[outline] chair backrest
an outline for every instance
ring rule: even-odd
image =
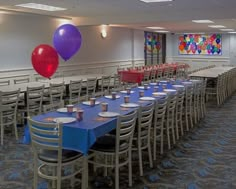
[[[184,100],[185,94],[185,90],[179,90],[177,95],[176,104],[176,116],[177,114],[177,113],[181,113],[182,115],[183,107]]]
[[[166,98],[161,101],[157,101],[157,103],[155,105],[154,115],[154,119],[153,123],[154,125],[154,129],[160,128],[163,127],[165,116],[167,106],[167,102],[168,98]]]
[[[86,95],[89,97],[94,95],[96,88],[97,82],[97,78],[88,78],[86,82]]]
[[[157,68],[156,73],[156,77],[157,79],[161,79],[163,76],[163,70],[161,68]]]
[[[101,90],[103,93],[106,89],[108,92],[110,88],[111,76],[102,76],[101,81]]]
[[[77,80],[79,81],[70,81],[69,88],[69,99],[70,97],[69,101],[71,101],[68,103],[72,104],[75,104],[79,102],[78,98],[81,96],[82,82],[82,80]]]
[[[63,129],[62,124],[58,123],[49,123],[39,122],[32,120],[29,116],[28,119],[28,123],[30,130],[30,135],[31,137],[33,150],[35,155],[39,154],[42,150],[50,150],[56,152],[58,152],[58,162],[61,162],[62,154],[62,135]]]
[[[0,90],[0,104],[2,115],[2,119],[4,119],[4,117],[8,118],[2,123],[7,125],[14,123],[15,119],[16,121],[16,116],[18,101],[19,99],[20,89],[18,90],[6,92],[1,92]],[[7,121],[6,120],[9,120],[9,122]]]
[[[5,86],[10,85],[10,80],[0,80],[0,86]]]
[[[21,78],[19,79],[14,79],[14,84],[28,83],[30,82],[30,79],[28,78]]]
[[[62,102],[55,102],[52,104],[43,105],[43,112],[45,113],[50,111],[54,111],[58,109],[59,108],[63,108],[64,106],[64,100],[60,101]]]
[[[143,81],[149,81],[150,79],[150,71],[146,70],[144,70]]]
[[[27,115],[29,116],[38,115],[36,114],[41,114],[42,110],[42,105],[44,90],[44,85],[37,87],[27,87],[26,97],[27,111]]]
[[[141,106],[138,111],[138,119],[137,123],[138,123],[136,128],[138,136],[137,140],[145,145],[146,142],[147,144],[147,140],[146,139],[151,136],[150,133],[152,123],[154,107],[154,102],[151,103],[145,106]]]
[[[55,102],[62,102],[63,98],[64,90],[65,90],[64,81],[63,83],[59,83],[55,84],[50,83],[49,92],[50,99],[50,103],[53,104]]]
[[[137,115],[137,111],[135,109],[134,111],[126,115],[119,116],[117,119],[116,136],[116,154],[119,154],[119,152],[122,148],[122,144],[124,147],[124,145],[128,147],[124,149],[126,150],[125,151],[131,150],[132,143],[134,130],[135,128]]]
[[[121,76],[118,74],[114,74],[113,80],[114,78],[113,87],[116,88],[120,88],[122,86],[121,81]]]

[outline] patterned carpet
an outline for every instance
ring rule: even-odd
[[[231,189],[236,188],[236,104],[236,96],[234,96],[224,104],[220,109],[212,105],[207,108],[207,117],[197,125],[191,132],[178,142],[176,146],[157,162],[155,162],[153,170],[148,167],[148,162],[145,162],[144,173],[143,177],[138,177],[137,161],[134,161],[133,176],[134,184],[132,189]],[[14,136],[7,135],[5,141],[5,145],[0,147],[0,189],[32,189],[32,182],[33,178],[32,171],[32,153],[29,145],[24,145],[12,139]],[[113,180],[109,177],[97,177],[90,176],[90,188],[112,188]],[[127,183],[127,176],[125,168],[121,173],[120,183],[121,183],[120,189],[124,189],[128,188]],[[41,181],[39,185],[38,189],[47,189],[48,185],[45,181]],[[63,188],[68,189],[66,182]],[[76,188],[80,188],[78,182]],[[22,127],[20,129],[22,134]]]

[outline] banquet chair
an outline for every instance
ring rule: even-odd
[[[60,83],[55,83],[57,84],[50,83],[50,88],[49,86],[48,92],[45,93],[43,101],[44,104],[54,104],[52,103],[62,102],[65,88],[64,83],[64,82]]]
[[[18,140],[17,123],[17,118],[16,120],[17,114],[17,107],[19,98],[20,90],[19,88],[18,90],[6,92],[1,92],[0,90],[0,123],[1,141],[1,145],[3,145],[3,140],[5,128],[11,128],[11,126],[13,126],[15,134],[16,140]]]
[[[168,78],[173,78],[174,76],[174,70],[175,72],[174,67],[170,66],[169,69],[168,74]]]
[[[28,83],[30,82],[30,79],[28,78],[21,78],[19,79],[14,79],[14,84]]]
[[[150,73],[150,78],[151,82],[156,82],[157,77],[156,79],[156,73],[157,73],[156,69],[152,69]]]
[[[206,113],[206,96],[205,98],[206,87],[207,79],[204,79],[202,82],[201,88],[200,99],[200,106],[201,118],[204,118]]]
[[[37,87],[27,87],[26,96],[26,105],[24,106],[18,106],[18,111],[22,117],[23,119],[21,120],[27,120],[25,119],[29,116],[33,116],[36,115],[41,114],[42,110],[42,106],[44,90],[44,85]]]
[[[146,70],[144,70],[144,73],[142,81],[150,81],[150,71]]]
[[[152,156],[151,149],[151,130],[153,115],[154,107],[154,103],[151,103],[145,106],[141,106],[138,111],[138,117],[136,126],[133,139],[133,145],[132,150],[134,151],[138,151],[139,167],[140,172],[140,176],[143,176],[143,159],[142,161],[143,156],[142,152],[148,150],[149,161],[149,165],[151,169],[153,166]]]
[[[193,85],[189,85],[185,86],[185,93],[184,108],[183,115],[185,122],[186,131],[190,131],[188,130],[193,127],[193,110],[192,106],[193,106],[192,102],[193,94]],[[190,121],[190,125],[189,123]]]
[[[111,80],[111,76],[102,76],[101,81],[101,83],[98,87],[98,91],[101,92],[109,91],[110,90]]]
[[[121,76],[118,74],[114,74],[113,78],[113,82],[112,89],[121,88],[122,87]]]
[[[0,80],[0,86],[5,86],[10,85],[10,80]]]
[[[75,81],[70,81],[69,88],[69,104],[75,104],[79,103],[79,97],[81,96],[82,84],[82,80],[79,80]]]
[[[160,153],[162,156],[163,152],[163,145],[164,143],[163,138],[165,114],[166,113],[167,101],[168,97],[166,96],[165,95],[164,99],[160,100],[159,99],[157,103],[155,103],[154,115],[153,124],[153,160],[156,160],[157,148],[157,143],[160,142]]]
[[[169,78],[169,67],[165,67],[163,73],[163,78],[165,79]]]
[[[185,94],[185,90],[183,89],[184,90],[179,90],[177,95],[176,106],[176,111],[175,120],[176,136],[177,141],[179,138],[179,133],[181,133],[181,137],[182,136],[184,135],[183,126],[183,120],[182,122],[183,114],[183,106]],[[180,128],[180,131],[179,130]]]
[[[168,149],[171,149],[171,141],[170,137],[172,133],[172,140],[174,145],[175,143],[175,115],[176,99],[177,99],[176,95],[169,95],[168,97],[166,113],[165,115],[164,130],[167,137],[168,147]]]
[[[97,82],[97,78],[88,78],[86,82],[86,96],[89,98],[93,96],[94,96],[96,90]]]
[[[48,123],[35,121],[28,116],[28,124],[29,124],[32,148],[34,157],[33,162],[34,167],[33,170],[34,174],[33,189],[38,189],[38,177],[48,180],[52,180],[52,188],[62,189],[62,181],[66,179],[72,178],[71,186],[74,184],[74,179],[75,175],[76,175],[82,171],[82,167],[83,155],[79,152],[68,150],[63,149],[62,145],[63,129],[63,125],[60,123]]]
[[[66,105],[64,105],[64,100],[63,100],[59,102],[56,102],[52,104],[43,105],[43,112],[45,113],[51,111],[55,111],[60,108],[62,108]]]
[[[115,189],[119,189],[119,171],[120,167],[128,164],[129,186],[132,186],[132,146],[133,136],[136,122],[137,114],[135,110],[130,113],[126,115],[122,115],[117,117],[116,135],[106,135],[97,139],[96,143],[92,147],[89,152],[93,153],[89,156],[88,162],[96,167],[113,168],[115,169]]]
[[[163,76],[163,72],[161,68],[157,68],[156,73],[156,77],[157,81],[161,80]]]

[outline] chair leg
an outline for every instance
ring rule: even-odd
[[[118,161],[119,161],[117,157],[116,158],[115,172],[115,189],[119,189],[119,168]]]
[[[163,131],[163,127],[162,125],[161,131],[161,135],[160,144],[161,142],[160,147],[160,154],[162,155],[163,154],[164,142]],[[155,142],[156,142],[156,141],[155,140]]]
[[[175,132],[173,118],[171,124],[172,134],[173,144],[176,144],[175,137]]]
[[[142,155],[142,151],[140,143],[142,141],[138,142],[139,143],[138,146],[138,150],[139,162],[140,176],[143,176],[143,168]]]
[[[4,133],[4,127],[5,126],[1,125],[1,145],[3,145],[3,141]]]
[[[168,145],[168,149],[171,149],[170,140],[169,126],[167,122],[167,126],[168,125],[166,129],[167,135]]]
[[[156,150],[157,152],[156,148],[157,144],[156,146],[157,141],[156,136],[156,130],[154,127],[154,131],[153,142],[153,160],[156,160]]]
[[[33,189],[37,189],[38,187],[37,188],[38,181],[38,177],[37,170],[38,172],[37,167],[37,162],[36,155],[34,155],[34,166],[33,164],[34,168],[34,174],[33,185]]]
[[[151,149],[150,138],[148,141],[148,150],[149,158],[150,168],[153,168],[153,164],[152,155]]]
[[[132,153],[130,149],[128,153],[130,154],[128,154],[129,156],[129,160],[128,164],[129,168],[129,187],[132,187]],[[118,188],[115,189],[119,189],[119,186],[118,184]],[[118,178],[119,180],[119,177]]]

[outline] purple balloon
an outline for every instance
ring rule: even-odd
[[[66,61],[70,59],[73,55],[77,53],[77,52],[80,48],[81,47],[82,39],[80,31],[74,25],[68,24],[64,24],[57,28],[55,32],[54,31],[53,42],[54,46],[59,55]]]

